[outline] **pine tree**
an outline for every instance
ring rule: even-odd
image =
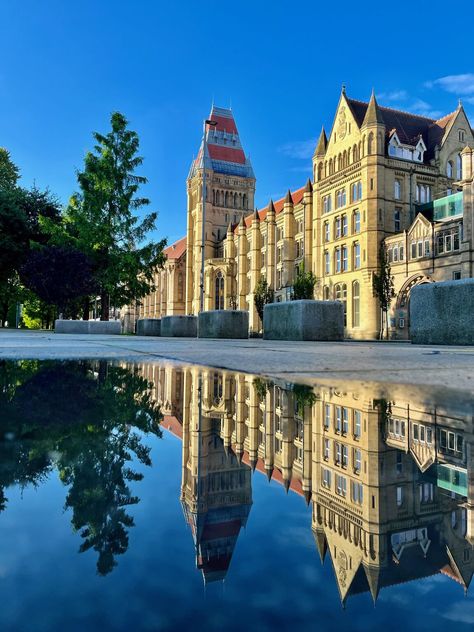
[[[105,135],[94,132],[96,143],[93,151],[86,154],[84,170],[77,175],[81,193],[73,195],[67,214],[67,219],[71,223],[70,232],[74,238],[75,246],[92,260],[101,300],[101,320],[108,320],[110,303],[117,307],[137,301],[154,290],[153,277],[155,269],[164,263],[163,251],[166,241],[144,243],[149,232],[155,228],[157,213],[149,213],[141,222],[136,214],[150,202],[147,198],[138,196],[138,191],[147,181],[145,177],[136,175],[135,170],[142,165],[143,159],[138,155],[139,141],[137,133],[128,129],[128,122],[122,114],[116,112],[111,115],[111,131]]]

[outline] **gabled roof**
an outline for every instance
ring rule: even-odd
[[[172,244],[165,249],[164,253],[167,259],[171,259],[176,260],[180,258],[186,251],[187,237],[183,237]]]
[[[377,116],[378,122],[385,124],[387,135],[391,135],[395,130],[399,139],[402,144],[416,145],[421,134],[430,155],[433,153],[435,145],[440,145],[443,139],[446,128],[451,121],[456,116],[457,110],[437,120],[432,118],[386,107],[377,104],[374,97],[373,109]],[[361,127],[364,122],[365,117],[370,114],[369,103],[350,98],[346,99],[357,123]]]

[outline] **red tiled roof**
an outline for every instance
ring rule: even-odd
[[[224,131],[228,133],[232,133],[237,134],[237,128],[233,117],[231,118],[220,116],[213,114],[211,114],[210,120],[218,122],[215,127],[217,131]],[[207,127],[208,129],[212,126],[208,125]]]
[[[305,191],[306,185],[291,193],[293,199],[293,203],[295,206],[301,202],[303,195]],[[275,213],[277,215],[282,212],[286,195],[275,202],[274,201]],[[268,205],[262,209],[258,210],[258,214],[260,221],[263,221],[266,217],[268,209]],[[251,213],[244,218],[245,225],[247,227],[251,226],[253,219],[254,213]],[[234,226],[234,232],[237,232],[238,224]]]
[[[186,246],[187,238],[183,237],[166,248],[164,251],[165,256],[169,259],[179,259],[183,255],[186,250]]]
[[[239,534],[241,526],[241,520],[231,520],[231,521],[219,523],[206,523],[200,540],[211,540],[234,536]]]
[[[289,488],[290,489],[297,494],[304,497],[301,480],[292,477]],[[275,467],[273,470],[271,480],[274,480],[280,484],[284,486],[284,480],[282,475],[280,471]],[[255,469],[261,473],[266,474],[265,466],[264,465],[264,461],[259,457],[257,460],[256,468]],[[247,451],[244,451],[242,458],[242,462],[250,466],[250,459]]]
[[[208,149],[211,160],[217,160],[221,161],[237,163],[241,164],[245,164],[245,155],[242,149],[240,149],[219,145],[208,143]]]
[[[161,424],[161,426],[167,430],[172,434],[178,438],[182,439],[183,433],[183,429],[182,425],[176,417],[174,416],[165,415]]]

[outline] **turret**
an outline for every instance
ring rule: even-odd
[[[236,251],[234,238],[234,234],[232,228],[232,224],[229,224],[227,231],[225,244],[226,256],[229,259],[235,259],[236,255]]]
[[[261,237],[260,220],[258,212],[256,208],[252,218],[251,231],[251,249],[250,272],[250,292],[254,293],[257,284],[261,275]],[[258,315],[254,305],[251,305],[249,311],[249,326],[251,331],[258,331],[260,328],[260,324]]]
[[[270,200],[267,210],[266,223],[266,244],[267,242],[266,255],[267,283],[274,289],[276,289],[275,266],[276,231],[275,224],[275,208],[272,200]]]
[[[367,139],[366,141],[367,155],[376,154],[384,155],[385,145],[385,125],[382,113],[377,102],[374,91],[372,91],[371,97],[369,102],[361,128],[361,131],[366,133]]]
[[[284,233],[283,246],[283,286],[286,287],[293,285],[294,273],[294,263],[295,255],[294,250],[295,246],[294,237],[294,209],[293,198],[289,189],[284,201],[283,212]]]
[[[243,215],[238,227],[238,292],[239,296],[238,301],[238,308],[242,310],[246,309],[247,281],[247,252],[248,244],[246,234],[246,227]]]
[[[312,264],[312,234],[313,212],[313,187],[310,179],[308,179],[303,195],[303,200],[302,200],[304,211],[304,265],[306,271],[310,271]]]

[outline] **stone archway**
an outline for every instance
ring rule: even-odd
[[[395,321],[393,329],[395,333],[395,338],[410,340],[410,312],[409,308],[411,291],[414,287],[419,285],[433,282],[433,280],[423,274],[419,273],[409,278],[402,286],[397,296],[395,307]]]

